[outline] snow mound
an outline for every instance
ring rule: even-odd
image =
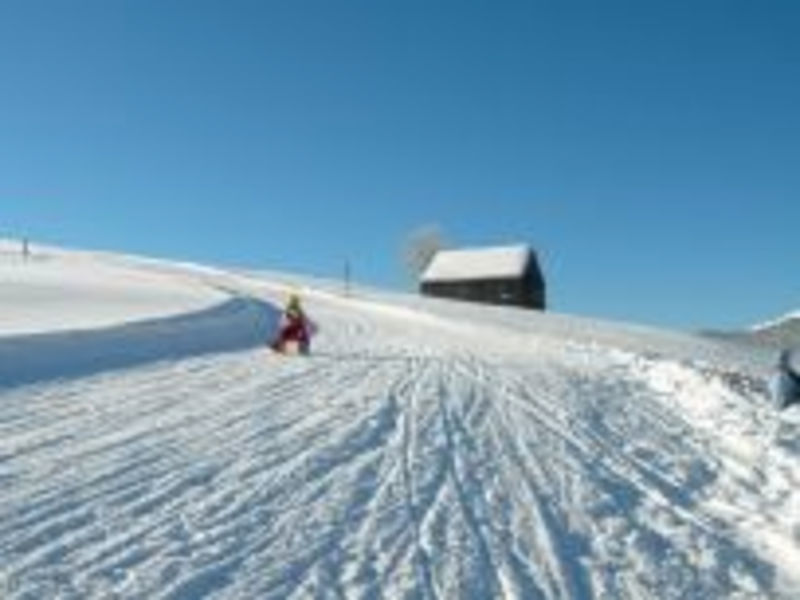
[[[249,348],[264,344],[276,327],[279,311],[267,303],[248,297],[237,297],[205,310],[176,316],[131,323],[105,328],[16,336],[0,338],[0,388],[67,377],[84,376],[107,370],[130,367],[160,360],[185,358],[189,356]]]
[[[176,315],[209,307],[225,300],[226,296],[222,291],[206,284],[192,272],[163,272],[153,268],[144,268],[131,262],[105,259],[95,254],[34,247],[27,258],[12,244],[4,242],[0,244],[0,336],[105,327],[126,322]]]
[[[13,242],[0,241],[0,388],[57,378],[83,376],[107,370],[134,366],[155,361],[253,347],[268,339],[277,322],[277,309],[265,302],[228,290],[222,277],[212,278],[215,270],[148,259],[35,246],[26,257]]]

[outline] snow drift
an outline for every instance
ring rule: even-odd
[[[233,298],[208,309],[183,315],[123,324],[118,326],[74,331],[0,337],[0,388],[67,377],[86,376],[106,370],[132,367],[150,362],[169,359],[174,360],[202,354],[243,349],[266,345],[275,330],[279,313],[273,306],[257,299],[242,296]]]

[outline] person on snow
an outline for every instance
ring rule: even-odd
[[[271,346],[276,352],[285,352],[289,343],[296,343],[299,354],[308,354],[310,350],[310,340],[313,327],[302,308],[300,302],[300,297],[296,294],[292,294],[282,315],[278,336]]]
[[[786,349],[781,352],[778,365],[778,371],[773,381],[773,394],[776,403],[780,409],[786,408],[796,403],[800,403],[800,348],[794,350]]]

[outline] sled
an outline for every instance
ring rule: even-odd
[[[278,342],[272,343],[269,347],[273,352],[275,354],[285,356],[307,356],[310,354],[310,350],[307,345],[303,345],[299,342],[295,340],[290,340],[278,345]]]

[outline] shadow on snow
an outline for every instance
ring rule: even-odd
[[[0,338],[0,388],[7,388],[36,382],[90,375],[110,370],[130,367],[158,361],[212,353],[245,349],[265,344],[275,331],[280,313],[273,305],[250,297],[238,296],[204,310],[163,318],[135,322],[107,328],[15,336]]]

